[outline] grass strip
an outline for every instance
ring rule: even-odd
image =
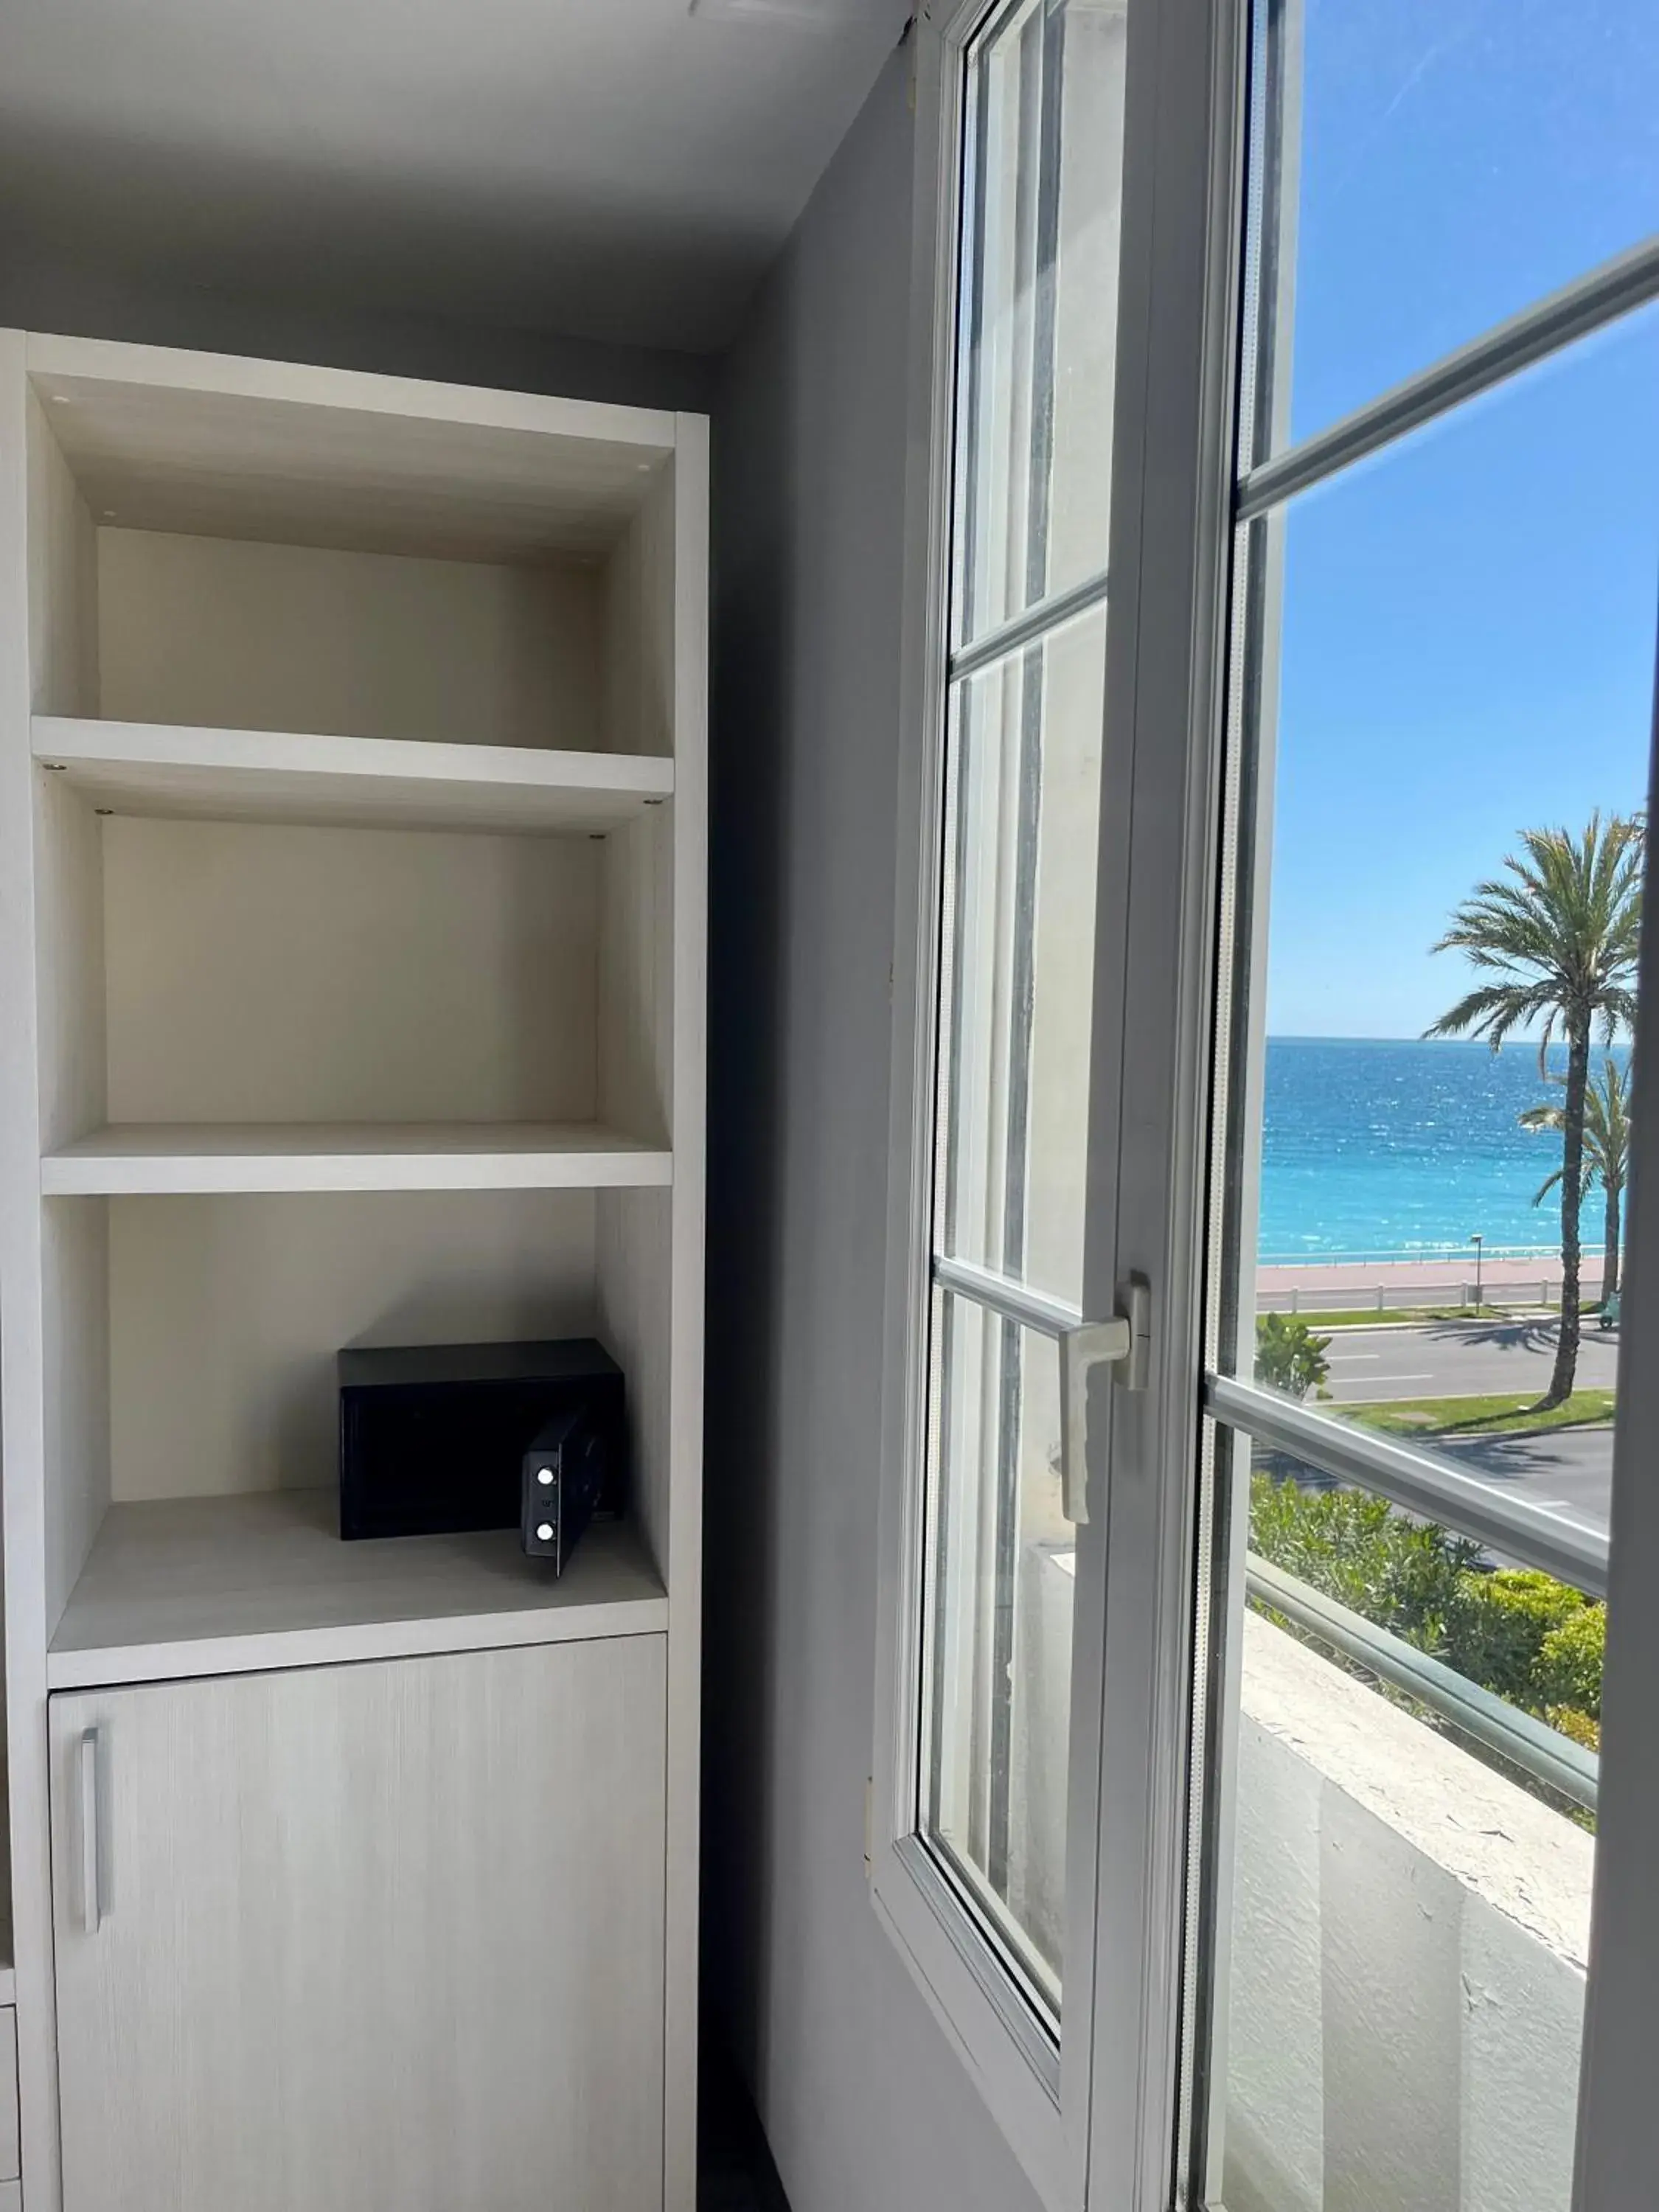
[[[1604,1425],[1612,1423],[1615,1395],[1611,1389],[1577,1389],[1559,1406],[1540,1411],[1533,1400],[1508,1394],[1344,1405],[1339,1411],[1342,1419],[1384,1433],[1425,1438],[1539,1433],[1566,1427]]]

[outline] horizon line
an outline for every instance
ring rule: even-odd
[[[1420,1033],[1396,1034],[1269,1030],[1266,1034],[1267,1042],[1350,1042],[1358,1044],[1406,1042],[1468,1048],[1501,1052],[1503,1046],[1493,1048],[1482,1037],[1435,1037]],[[1505,1042],[1526,1047],[1535,1053],[1540,1041],[1537,1036],[1522,1032],[1512,1035]],[[1593,1051],[1629,1050],[1631,1039],[1620,1036],[1609,1047],[1595,1040]],[[1559,1036],[1552,1041],[1552,1048],[1565,1049],[1565,1040]]]

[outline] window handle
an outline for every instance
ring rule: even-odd
[[[1085,1323],[1062,1332],[1059,1338],[1062,1421],[1061,1446],[1061,1513],[1074,1526],[1087,1522],[1087,1427],[1089,1379],[1095,1368],[1107,1364],[1117,1368],[1120,1387],[1138,1391],[1146,1388],[1150,1360],[1151,1291],[1146,1277],[1131,1276],[1116,1314],[1105,1320]]]

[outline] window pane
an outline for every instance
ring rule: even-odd
[[[1285,168],[1287,203],[1278,213],[1279,250],[1294,276],[1294,339],[1287,429],[1304,438],[1659,229],[1659,9],[1642,0],[1276,0],[1261,10],[1285,116],[1301,111],[1300,159]]]
[[[1547,992],[1493,1053],[1478,1014],[1452,1037],[1424,1035],[1470,994],[1510,975],[1437,945],[1489,880],[1537,905],[1510,863],[1534,869],[1523,835],[1564,829],[1580,863],[1590,823],[1632,823],[1645,803],[1659,580],[1659,310],[1648,309],[1291,506],[1282,520],[1282,669],[1275,729],[1262,728],[1273,787],[1255,1262],[1239,1285],[1241,1308],[1262,1315],[1234,1360],[1379,1432],[1408,1436],[1477,1473],[1606,1530],[1617,1328],[1599,1327],[1602,1280],[1617,1283],[1631,1037],[1620,996],[1634,991],[1634,929],[1599,948],[1604,988],[1587,1036],[1589,1180],[1577,1215],[1584,1326],[1567,1400],[1530,1436],[1522,1410],[1544,1396],[1555,1373],[1564,1267],[1559,1185],[1568,1053],[1562,1011]],[[1553,1038],[1540,1066],[1544,1022],[1554,1004]],[[1640,864],[1638,832],[1624,861],[1627,878]]]
[[[1002,1320],[971,1301],[939,1293],[934,1305],[928,1629],[934,1659],[927,1689],[925,1831],[959,1872],[1048,2002],[1057,2007],[1064,1936],[1065,1836],[1074,1560],[1072,1528],[1060,1516],[1058,1352],[1054,1341]]]
[[[920,1830],[963,1886],[1035,2006],[1058,2020],[1064,1939],[1064,1853],[1069,1767],[1073,1537],[1060,1510],[1058,1353],[1054,1336],[988,1310],[963,1273],[976,1269],[990,1304],[1035,1295],[1037,1316],[1056,1322],[1082,1304],[1106,621],[1098,592],[1060,619],[1049,609],[1036,634],[948,680],[939,922],[937,1084],[930,1251],[946,1287],[932,1293]],[[955,432],[951,639],[972,641],[1103,570],[1106,556],[1124,46],[1123,0],[1020,0],[996,13],[969,52],[963,83],[966,148]]]
[[[941,1249],[1077,1305],[1081,1300],[1089,1079],[1106,619],[1099,610],[957,685],[953,698],[944,916],[940,1128],[936,1230]]]
[[[1125,15],[1122,0],[1028,0],[1004,14],[969,58],[965,155],[966,221],[959,378],[954,640],[972,639],[1106,566],[1121,188]]]
[[[1221,1899],[1227,1938],[1216,1992],[1224,2066],[1210,2197],[1231,2212],[1350,2212],[1350,2208],[1509,2206],[1515,2212],[1565,2212],[1570,2201],[1594,1854],[1591,1816],[1540,1778],[1523,1741],[1510,1759],[1468,1736],[1408,1686],[1408,1668],[1381,1674],[1283,1609],[1284,1572],[1353,1607],[1353,1626],[1387,1613],[1383,1652],[1439,1658],[1524,1709],[1539,1703],[1538,1676],[1585,1698],[1586,1654],[1599,1656],[1605,1609],[1557,1583],[1545,1624],[1537,1589],[1469,1559],[1467,1548],[1363,1495],[1297,1483],[1276,1456],[1256,1451],[1249,1504],[1245,1608],[1238,1638],[1235,1806]],[[1221,1436],[1216,1447],[1247,1475],[1245,1440]]]
[[[1255,877],[1234,933],[1251,955],[1231,1008],[1212,1322],[1218,1364],[1474,1476],[1518,1511],[1513,1550],[1460,1535],[1451,1486],[1443,1526],[1336,1480],[1317,1462],[1219,1437],[1211,1472],[1231,1670],[1218,1725],[1233,1759],[1218,1820],[1210,2199],[1233,2212],[1328,2212],[1406,2204],[1568,2212],[1590,1889],[1604,1607],[1534,1564],[1561,1522],[1605,1556],[1608,1511],[1622,1191],[1659,597],[1659,310],[1627,319],[1249,527],[1241,719],[1272,819],[1237,830]]]

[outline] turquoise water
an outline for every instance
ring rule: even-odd
[[[1479,1042],[1275,1038],[1267,1042],[1260,1252],[1263,1261],[1347,1254],[1402,1254],[1462,1246],[1478,1231],[1487,1247],[1551,1248],[1559,1238],[1556,1194],[1534,1210],[1533,1194],[1560,1159],[1560,1138],[1518,1127],[1518,1114],[1554,1093],[1540,1082],[1536,1045],[1512,1044],[1496,1055]],[[1601,1201],[1599,1188],[1589,1194],[1583,1218],[1583,1233],[1600,1249]]]

